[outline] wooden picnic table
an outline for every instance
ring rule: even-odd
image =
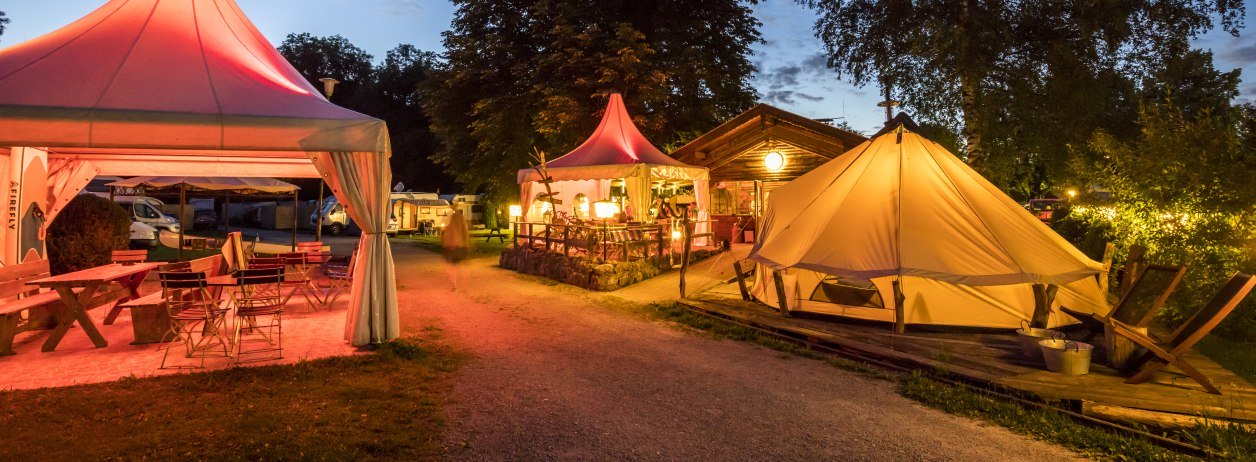
[[[149,272],[162,264],[160,263],[136,263],[128,265],[110,264],[27,282],[27,284],[55,290],[60,296],[62,304],[51,307],[57,320],[57,326],[41,348],[43,352],[54,351],[72,324],[77,321],[97,348],[106,347],[107,342],[97,329],[87,312],[89,302],[100,288],[115,282],[119,283],[129,291],[118,303],[141,297],[138,290],[141,283]],[[106,319],[106,324],[110,323],[113,319]]]

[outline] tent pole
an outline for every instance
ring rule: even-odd
[[[183,261],[184,233],[184,225],[182,221],[185,214],[186,190],[186,183],[181,183],[180,186],[179,205],[178,210],[179,216],[177,222],[179,225],[177,259],[179,261]]]
[[[292,248],[295,252],[297,248],[297,242],[298,208],[298,190],[293,190],[293,203],[292,234]]]
[[[320,178],[319,185],[319,194],[315,212],[317,216],[316,220],[315,235],[315,241],[321,242],[321,233],[323,221],[323,215],[321,211],[323,207],[324,195],[324,183]]]
[[[227,190],[226,194],[224,216],[224,230],[226,233],[230,233],[230,214],[231,192]]]

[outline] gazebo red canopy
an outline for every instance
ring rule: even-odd
[[[345,335],[356,345],[384,341],[398,336],[395,284],[391,254],[384,232],[389,211],[390,147],[385,122],[331,104],[288,63],[245,16],[233,0],[112,0],[92,13],[56,31],[0,51],[0,146],[12,146],[2,175],[21,184],[46,185],[46,191],[24,187],[3,192],[6,202],[35,210],[42,220],[6,217],[17,228],[43,227],[94,175],[153,176],[322,177],[363,231]],[[43,256],[42,237],[35,242],[18,231],[4,234],[5,264]]]
[[[643,214],[649,209],[652,183],[657,180],[693,182],[698,210],[706,210],[708,179],[707,168],[691,166],[670,157],[658,149],[643,136],[632,120],[619,93],[612,93],[599,125],[585,142],[565,155],[546,163],[547,172],[552,179],[551,188],[564,194],[559,196],[573,205],[576,193],[606,199],[612,180],[623,179],[629,202],[637,214]],[[521,203],[523,210],[527,211],[535,199],[536,183],[542,178],[534,169],[518,170],[517,180],[521,187]]]

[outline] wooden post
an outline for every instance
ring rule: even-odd
[[[1111,269],[1113,265],[1113,261],[1115,249],[1115,244],[1111,242],[1106,244],[1102,259],[1102,264],[1103,268],[1099,276],[1098,283],[1101,290],[1106,296],[1109,292],[1110,288],[1110,283]]]
[[[544,223],[544,231],[545,235],[544,236],[545,240],[544,247],[546,253],[549,253],[551,250],[551,228],[552,224],[548,223]]]
[[[323,219],[322,211],[324,198],[324,182],[320,177],[319,188],[318,202],[316,206],[316,216],[315,237],[315,241],[321,242],[321,234]]]
[[[1032,285],[1035,302],[1035,307],[1031,321],[1031,327],[1038,328],[1046,328],[1051,311],[1051,305],[1055,296],[1058,291],[1058,286],[1054,285],[1034,284]]]
[[[179,205],[178,210],[179,216],[177,222],[179,224],[177,258],[178,262],[183,260],[184,234],[183,217],[184,217],[186,198],[186,183],[180,183]]]
[[[512,247],[517,248],[518,246],[519,223],[517,221],[513,221],[510,225],[511,225],[512,235]]]
[[[570,226],[565,226],[563,229],[563,243],[564,253],[566,256],[570,256],[570,245],[569,241],[570,233]]]
[[[299,190],[293,190],[293,215],[292,224],[293,226],[291,236],[292,248],[293,252],[297,250],[297,236],[299,200],[298,198]]]
[[[790,317],[788,300],[785,289],[781,272],[776,270],[772,270],[774,284],[775,284],[778,301],[778,306],[781,314],[785,317]]]
[[[657,231],[657,256],[660,261],[664,252],[664,234],[663,229],[661,224],[655,224]]]
[[[894,332],[898,334],[905,334],[905,296],[902,290],[901,281],[897,279],[892,282],[892,286],[895,306],[895,319]]]
[[[226,233],[230,233],[230,216],[231,192],[227,191],[226,193],[224,215],[224,230]]]
[[[691,243],[692,223],[689,217],[688,209],[682,213],[682,238],[684,239],[682,245],[682,258],[681,267],[679,275],[679,285],[681,298],[684,298],[686,294],[686,282],[685,278],[689,263],[691,251]]]
[[[740,293],[741,293],[743,300],[750,301],[752,298],[749,291],[743,276],[745,273],[740,261],[734,261],[733,263],[736,279],[738,283]]]

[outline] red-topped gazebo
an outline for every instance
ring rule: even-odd
[[[0,150],[0,178],[21,186],[2,190],[3,201],[12,205],[0,245],[5,251],[3,265],[43,257],[42,232],[60,207],[81,190],[94,175],[149,176],[322,177],[364,233],[360,244],[345,336],[356,345],[384,341],[398,336],[396,292],[391,253],[384,232],[389,213],[390,147],[385,122],[331,104],[284,59],[247,18],[233,0],[114,0],[75,22],[38,38],[0,50],[0,146],[12,148]]]
[[[612,93],[599,126],[585,142],[570,152],[545,164],[547,172],[553,181],[550,186],[566,206],[579,207],[577,196],[581,195],[591,201],[610,199],[611,184],[622,180],[630,207],[638,218],[645,218],[650,207],[653,188],[662,184],[693,185],[698,210],[705,211],[707,206],[709,176],[706,168],[691,166],[667,156],[644,137],[632,121],[620,94]],[[518,171],[517,180],[521,187],[521,204],[524,212],[528,213],[541,189],[539,173],[532,168]]]

